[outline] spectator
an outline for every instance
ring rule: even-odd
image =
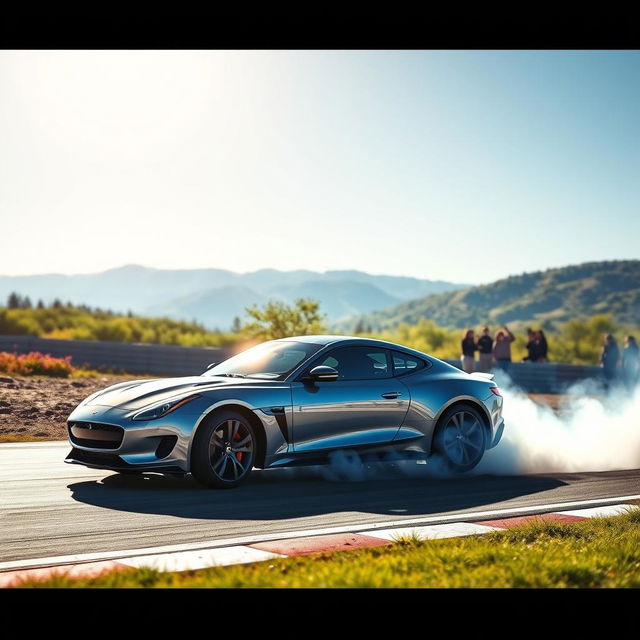
[[[501,330],[497,332],[493,347],[493,355],[497,365],[502,370],[507,371],[511,360],[511,344],[515,339],[514,335],[511,332],[506,325],[503,327],[504,331]]]
[[[478,370],[485,373],[490,371],[493,363],[493,357],[492,353],[493,341],[490,335],[489,327],[485,326],[483,330],[482,335],[478,340],[477,347],[479,354]]]
[[[465,332],[465,333],[461,343],[462,352],[461,361],[463,370],[468,373],[474,372],[475,368],[475,361],[474,356],[475,352],[478,348],[474,339],[474,331],[470,329]]]
[[[527,342],[526,347],[528,354],[523,361],[536,362],[538,358],[538,343],[536,339],[536,333],[531,328],[527,328]]]
[[[622,370],[625,384],[629,391],[633,391],[637,384],[640,376],[640,350],[634,336],[630,335],[626,338],[622,356]]]
[[[541,328],[540,330],[536,332],[537,358],[533,361],[538,362],[547,362],[548,360],[547,351],[548,353],[548,346],[546,338],[544,332]]]
[[[617,343],[613,335],[609,333],[604,335],[603,346],[600,359],[600,366],[602,367],[605,380],[605,389],[609,389],[616,377],[617,368],[620,355]]]

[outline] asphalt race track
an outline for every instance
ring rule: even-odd
[[[63,463],[70,446],[65,442],[0,445],[0,562],[211,541],[262,534],[416,519],[421,517],[444,518],[486,510],[531,507],[583,500],[603,500],[640,494],[640,470],[500,477],[484,476],[448,479],[388,477],[362,482],[329,482],[310,470],[283,470],[255,471],[246,485],[236,490],[218,491],[203,489],[192,478],[176,479],[155,475],[125,476]]]

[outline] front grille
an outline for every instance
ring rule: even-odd
[[[119,448],[122,442],[124,434],[124,428],[107,424],[87,422],[70,422],[68,425],[69,436],[72,443],[85,447],[103,449],[115,449]]]
[[[120,468],[129,466],[118,456],[114,454],[95,452],[91,452],[74,448],[73,447],[66,459],[72,460],[91,465]]]

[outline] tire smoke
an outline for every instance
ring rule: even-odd
[[[501,442],[493,449],[486,452],[482,462],[473,470],[474,475],[483,474],[506,475],[555,472],[589,472],[640,468],[640,390],[631,393],[621,386],[617,386],[605,395],[595,382],[588,380],[570,387],[557,415],[551,408],[537,404],[521,390],[515,387],[507,377],[501,377],[498,382],[504,398],[505,429]]]

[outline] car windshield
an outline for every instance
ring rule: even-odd
[[[279,380],[283,380],[300,364],[306,359],[320,349],[323,345],[291,341],[272,341],[257,345],[220,363],[203,373],[204,376],[217,376],[246,377]]]

